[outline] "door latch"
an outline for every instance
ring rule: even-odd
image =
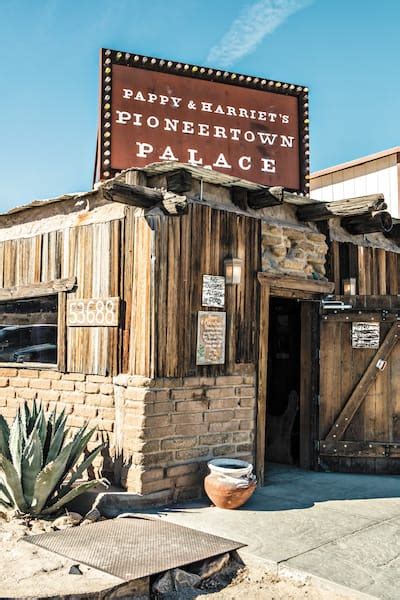
[[[390,455],[390,445],[385,445],[384,448],[384,456],[389,457]]]

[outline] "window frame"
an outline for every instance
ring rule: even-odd
[[[58,279],[47,282],[39,283],[31,285],[24,285],[0,289],[0,301],[10,301],[22,299],[32,299],[47,296],[57,296],[57,359],[56,363],[25,362],[21,363],[8,361],[4,362],[0,361],[0,368],[5,367],[9,367],[19,369],[39,369],[66,372],[67,348],[66,329],[66,318],[67,292],[72,290],[76,283],[76,277],[71,278]]]

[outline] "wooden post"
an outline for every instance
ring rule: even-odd
[[[66,302],[67,304],[66,292],[58,292],[58,313],[57,336],[57,369],[62,372],[66,372],[67,368],[67,353],[66,342],[67,338],[66,317]]]
[[[267,383],[268,351],[269,325],[269,315],[270,285],[265,283],[261,285],[259,315],[259,338],[257,396],[257,412],[256,435],[256,473],[259,487],[264,484],[265,455],[266,439],[266,427]]]

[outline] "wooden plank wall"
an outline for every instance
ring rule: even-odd
[[[62,238],[62,277],[66,276],[75,275],[77,279],[77,285],[75,290],[68,294],[69,298],[103,298],[120,296],[120,251],[121,223],[117,220],[109,222],[78,227],[64,232],[58,232]],[[90,373],[103,375],[116,373],[118,369],[118,327],[67,327],[67,370],[73,372]]]
[[[37,283],[65,277],[77,276],[77,287],[67,295],[72,298],[106,297],[121,296],[123,254],[120,247],[123,228],[123,220],[115,220],[107,222],[88,225],[37,235],[31,238],[11,240],[0,243],[0,286],[7,287]],[[117,327],[68,327],[67,332],[67,371],[104,375],[118,373],[118,342],[119,332]]]
[[[357,294],[362,295],[397,295],[400,291],[400,255],[394,252],[386,251],[382,249],[360,246],[349,243],[341,243],[332,241],[330,251],[330,271],[335,282],[335,294],[343,294],[342,283],[344,278],[353,277],[357,278]]]
[[[198,204],[191,204],[187,214],[181,217],[155,217],[155,226],[157,230],[155,283],[155,332],[157,347],[155,359],[155,375],[173,377],[198,374],[209,375],[222,373],[233,374],[238,363],[254,364],[256,354],[257,284],[256,274],[260,269],[260,220]],[[197,310],[208,310],[201,306],[202,274],[224,275],[224,260],[227,256],[241,258],[243,262],[241,285],[226,287],[225,309],[227,314],[226,349],[226,364],[220,366],[196,367]]]
[[[351,345],[351,323],[337,320],[321,321],[321,359],[320,388],[320,406],[319,410],[320,440],[324,439],[376,352],[372,349],[353,349]],[[397,345],[390,355],[386,369],[380,372],[362,404],[357,411],[343,437],[343,441],[391,442],[400,444],[400,344]],[[330,457],[322,456],[323,464],[333,470],[353,472],[400,472],[399,459],[381,458]],[[385,337],[392,323],[381,322],[381,340]]]

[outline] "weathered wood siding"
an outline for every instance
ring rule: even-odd
[[[145,218],[135,217],[135,209],[127,208],[125,218],[64,229],[31,237],[0,242],[0,287],[8,287],[45,282],[59,278],[76,276],[77,285],[67,296],[71,299],[121,297],[121,319],[119,327],[66,327],[67,371],[101,375],[113,375],[122,371],[149,376],[151,372],[150,349],[150,330],[151,308],[150,304],[151,230]]]
[[[337,445],[336,456],[321,456],[322,465],[333,470],[355,472],[400,472],[399,458],[384,457],[384,448],[379,449],[380,458],[374,456],[374,449],[369,447],[369,443],[373,444],[377,442],[400,444],[400,346],[398,342],[388,359],[386,368],[378,373],[375,381],[352,419],[341,440],[342,446]],[[321,320],[321,338],[320,405],[319,410],[320,440],[324,440],[367,368],[377,351],[373,349],[351,348],[351,322],[346,322],[344,315],[341,320]],[[382,341],[394,322],[382,322],[379,327]],[[360,457],[357,450],[352,453],[350,445],[343,449],[343,445],[347,442],[362,442]],[[345,452],[350,456],[342,456]],[[332,441],[332,448],[336,444]],[[322,447],[321,454],[325,454]],[[372,456],[366,457],[369,452]]]
[[[357,278],[357,294],[362,295],[397,295],[400,290],[400,254],[377,248],[359,246],[349,243],[341,243],[333,240],[330,245],[328,277],[335,282],[335,294],[343,294],[343,279],[353,277]]]
[[[155,310],[155,372],[156,376],[173,377],[200,374],[234,373],[237,363],[254,363],[256,354],[257,284],[256,274],[260,269],[260,220],[198,204],[190,204],[188,214],[181,217],[153,217],[156,231]],[[196,367],[197,311],[207,309],[201,306],[202,274],[224,275],[224,258],[235,257],[243,260],[241,285],[226,286],[225,309],[227,314],[226,349],[226,364],[221,366]]]

